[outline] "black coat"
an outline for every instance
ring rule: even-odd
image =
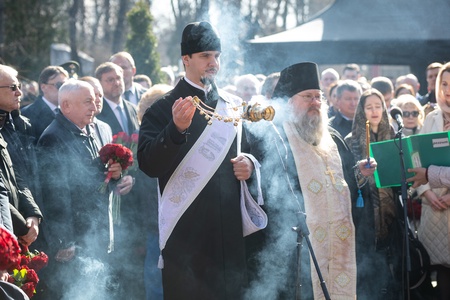
[[[247,279],[246,274],[245,250],[239,201],[240,197],[240,185],[234,174],[230,159],[236,157],[237,151],[235,138],[222,164],[177,223],[163,251],[164,262],[163,277],[164,295],[166,299],[186,299],[186,294],[191,299],[241,299]],[[197,96],[205,102],[205,92],[188,84],[183,78],[171,91],[152,105],[143,116],[140,132],[138,153],[139,167],[149,176],[158,177],[161,191],[176,168],[194,144],[207,125],[205,118],[196,111],[189,129],[187,139],[177,131],[172,119],[172,105],[178,97]],[[243,143],[242,152],[248,150],[248,145]]]
[[[40,183],[40,175],[35,148],[36,143],[32,128],[29,119],[21,115],[18,109],[10,113],[0,110],[0,118],[1,132],[5,140],[8,144],[7,148],[10,155],[15,173],[21,177],[31,192],[36,203],[42,212],[45,210],[44,208]],[[40,224],[38,239],[32,246],[41,251],[47,251],[46,244],[47,234],[45,217]]]
[[[33,103],[23,108],[21,112],[23,116],[28,118],[32,126],[32,133],[35,138],[35,142],[37,142],[43,132],[46,128],[55,118],[55,114],[50,108],[44,101],[40,95]]]
[[[105,177],[104,173],[105,169],[98,158],[98,149],[94,146],[95,142],[93,136],[88,136],[59,112],[55,119],[43,133],[38,142],[39,160],[41,172],[42,190],[45,196],[44,200],[45,210],[53,251],[66,248],[70,244],[74,243],[82,247],[86,247],[94,252],[106,253],[108,237],[108,193],[102,194],[98,190]]]
[[[17,236],[21,236],[27,234],[28,230],[25,221],[28,217],[33,217],[41,218],[43,217],[41,211],[35,201],[28,187],[22,178],[17,174],[15,172],[13,168],[13,164],[7,148],[7,144],[2,135],[0,133],[0,142],[1,162],[0,166],[2,179],[8,192],[11,213],[13,222],[14,232]]]
[[[338,131],[340,135],[344,138],[352,131],[352,125],[353,121],[345,119],[341,113],[337,112],[334,117],[330,118],[329,123],[331,127]]]

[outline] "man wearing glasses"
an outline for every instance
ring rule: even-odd
[[[280,72],[280,78],[274,90],[271,102],[278,108],[272,127],[259,133],[254,131],[256,136],[260,135],[260,146],[262,150],[261,167],[262,186],[265,187],[265,207],[269,220],[269,225],[265,231],[260,251],[254,254],[257,275],[248,290],[247,299],[292,299],[300,297],[304,299],[356,299],[356,282],[355,228],[352,219],[352,198],[357,192],[355,177],[372,175],[377,162],[370,158],[370,166],[366,169],[367,159],[354,165],[354,158],[339,133],[328,126],[327,105],[320,88],[317,63],[303,62],[288,67]],[[327,290],[321,284],[322,280],[317,274],[314,263],[319,265]],[[275,278],[264,274],[281,274]],[[324,297],[325,290],[330,298]],[[357,175],[353,171],[354,167]]]
[[[67,71],[63,68],[59,66],[49,66],[44,68],[40,75],[38,83],[39,83],[39,95],[36,101],[22,110],[22,114],[28,118],[29,118],[33,129],[33,134],[36,143],[39,138],[47,126],[54,120],[56,112],[58,108],[58,90],[69,77]]]
[[[19,173],[28,175],[27,163],[29,147],[16,145],[21,143],[19,129],[15,130],[15,125],[21,128],[25,121],[17,115],[13,122],[12,112],[19,109],[20,98],[22,94],[19,83],[17,79],[17,71],[5,65],[0,65],[0,141],[1,163],[0,161],[1,176],[7,188],[12,216],[14,233],[18,236],[18,241],[23,245],[28,246],[36,240],[39,232],[39,225],[42,215],[35,201],[28,188],[28,183],[25,178],[19,177]]]

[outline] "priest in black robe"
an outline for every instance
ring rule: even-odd
[[[237,153],[237,140],[235,136],[229,147],[223,160],[190,205],[179,218],[162,251],[160,257],[163,279],[164,299],[242,299],[247,279],[244,240],[240,204],[240,181],[249,179],[254,167],[249,158]],[[216,88],[214,78],[220,67],[219,59],[221,52],[220,40],[216,32],[208,22],[189,23],[183,31],[181,47],[182,60],[187,74],[173,89],[152,105],[143,116],[140,132],[138,151],[139,167],[149,176],[158,177],[160,190],[163,194],[169,180],[177,168],[204,131],[208,129],[208,122],[193,105],[190,100],[195,96],[212,108],[227,102],[241,104],[241,99]],[[248,150],[243,136],[242,152]],[[161,212],[160,214],[160,234],[161,232]],[[180,201],[186,200],[181,196]]]

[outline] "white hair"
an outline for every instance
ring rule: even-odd
[[[72,79],[67,80],[60,88],[58,92],[58,104],[61,105],[63,101],[68,100],[70,100],[71,97],[69,95],[84,88],[87,88],[93,91],[93,89],[92,85],[85,81],[78,80],[73,78],[70,78]]]

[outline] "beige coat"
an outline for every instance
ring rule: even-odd
[[[433,265],[440,264],[450,267],[450,209],[439,211],[433,210],[426,198],[422,196],[422,202],[421,225],[418,233],[419,239],[424,245],[428,252]],[[438,197],[449,193],[450,181],[450,168],[444,168],[432,166],[429,170],[429,183],[421,186],[417,189],[419,195],[432,188],[433,191]],[[438,109],[428,114],[423,127],[420,133],[443,132],[444,123],[442,112]]]

